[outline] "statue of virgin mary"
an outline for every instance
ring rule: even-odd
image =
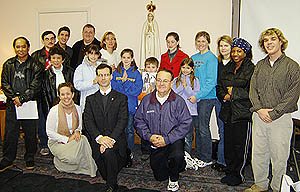
[[[148,11],[147,19],[143,25],[141,39],[141,48],[140,57],[141,55],[140,64],[140,68],[143,69],[145,60],[146,59],[150,57],[155,57],[159,59],[161,54],[160,49],[159,30],[158,25],[154,18],[154,11],[157,7],[152,2],[146,6]]]

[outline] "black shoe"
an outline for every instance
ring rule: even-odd
[[[127,161],[125,167],[127,168],[132,167],[133,163],[133,154],[130,149],[127,149]]]
[[[12,167],[13,167],[13,163],[5,160],[2,160],[0,163],[0,173],[3,172],[8,169]]]
[[[237,186],[241,184],[242,183],[244,182],[242,181],[241,177],[237,176],[233,176],[227,181],[227,185],[230,186]]]
[[[34,168],[34,161],[27,161],[26,164],[26,169],[29,170],[33,170]]]
[[[130,158],[128,158],[127,161],[127,163],[125,167],[128,168],[132,167],[133,163],[133,160]]]
[[[146,161],[150,158],[150,154],[142,154],[141,159],[142,161]]]
[[[211,164],[211,168],[215,170],[217,170],[217,169],[220,164],[216,163],[215,162],[212,166]]]
[[[224,176],[223,179],[222,177],[220,181],[222,182],[220,183],[227,184],[229,180],[230,180],[232,176],[231,175],[228,175]]]

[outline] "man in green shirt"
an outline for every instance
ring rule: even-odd
[[[282,175],[286,173],[287,162],[290,150],[290,142],[293,130],[291,113],[297,110],[297,102],[299,98],[300,90],[300,69],[299,64],[294,61],[290,58],[286,56],[284,52],[287,47],[288,42],[281,31],[275,28],[271,28],[262,32],[259,40],[259,44],[262,49],[268,56],[258,62],[255,69],[251,80],[250,91],[250,99],[253,106],[251,110],[253,113],[253,128],[252,140],[253,144],[252,151],[252,167],[254,175],[255,184],[250,188],[245,190],[245,192],[254,192],[267,191],[269,184],[268,173],[269,175],[269,164],[272,163],[272,180],[270,184],[273,191],[279,191],[281,179]]]

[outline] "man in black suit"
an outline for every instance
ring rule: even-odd
[[[127,144],[125,132],[125,127],[126,129],[128,119],[127,98],[126,96],[112,89],[110,84],[112,77],[112,69],[109,65],[101,64],[96,69],[97,78],[100,90],[93,94],[87,97],[83,115],[84,133],[88,138],[91,146],[92,147],[93,157],[97,165],[101,175],[107,182],[107,191],[116,191],[118,187],[117,184],[117,176],[120,171],[127,163]]]

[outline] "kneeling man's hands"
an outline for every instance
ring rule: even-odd
[[[162,135],[158,135],[154,134],[150,137],[150,142],[156,147],[162,147],[166,146],[166,144],[164,139]]]

